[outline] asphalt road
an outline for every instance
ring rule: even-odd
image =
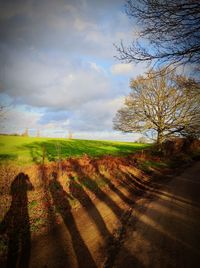
[[[127,228],[126,235],[120,251],[115,258],[114,267],[124,267],[128,268],[137,267],[157,267],[168,268],[172,267],[187,268],[200,267],[200,162],[196,162],[194,165],[182,171],[183,173],[170,179],[168,183],[164,182],[159,190],[151,186],[149,189],[149,195],[145,198],[140,200],[133,210],[131,219]]]

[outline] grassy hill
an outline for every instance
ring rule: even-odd
[[[86,154],[90,156],[98,156],[110,154],[111,155],[126,155],[135,152],[135,151],[147,148],[150,144],[140,144],[129,142],[100,141],[96,140],[86,140],[70,139],[72,140],[57,138],[35,138],[31,137],[9,136],[0,136],[0,161],[13,161],[21,165],[25,164],[36,163],[40,163],[44,154],[45,158],[45,161],[54,161],[59,159],[63,159],[69,157],[77,157]]]

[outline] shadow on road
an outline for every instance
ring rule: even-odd
[[[88,190],[95,194],[97,198],[106,204],[113,212],[117,217],[120,220],[122,220],[122,215],[123,217],[124,210],[122,209],[99,187],[96,181],[86,174],[81,166],[76,159],[69,159],[70,164],[73,170],[77,175],[77,178],[80,184],[84,185]]]
[[[83,207],[84,207],[86,212],[90,218],[96,225],[102,237],[106,238],[110,237],[110,234],[102,217],[95,205],[93,203],[91,199],[84,190],[80,183],[77,183],[73,177],[70,177],[70,183],[69,188],[71,195],[79,201],[82,206]]]
[[[70,233],[72,241],[73,248],[76,255],[77,260],[78,264],[78,267],[96,267],[96,265],[90,252],[88,248],[80,234],[78,229],[74,218],[71,211],[71,207],[69,202],[69,198],[71,198],[69,194],[65,192],[62,186],[58,180],[56,171],[52,175],[52,179],[49,183],[49,188],[53,199],[54,205],[61,216],[62,217],[65,224]]]
[[[31,245],[30,238],[30,227],[28,209],[28,204],[27,191],[34,189],[29,179],[28,175],[23,173],[19,173],[12,182],[11,187],[11,191],[12,199],[10,208],[0,225],[0,234],[7,233],[9,239],[7,259],[7,267],[24,267],[24,268],[29,266],[30,252]]]

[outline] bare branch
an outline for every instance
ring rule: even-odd
[[[141,27],[138,40],[134,41],[128,46],[124,46],[123,42],[115,46],[118,53],[117,58],[122,61],[130,63],[131,62],[145,62],[160,65],[178,66],[188,64],[195,65],[195,68],[199,69],[200,63],[200,0],[184,0],[180,1],[168,0],[127,0],[126,5],[126,13],[131,19],[136,20],[136,24]]]
[[[200,136],[200,91],[199,89],[200,85],[194,80],[181,76],[176,75],[174,71],[169,72],[164,69],[160,70],[160,75],[156,76],[154,72],[150,71],[145,77],[140,76],[134,80],[131,80],[131,92],[128,96],[125,101],[124,107],[119,110],[118,111],[113,121],[114,123],[114,129],[123,131],[124,132],[140,132],[144,133],[150,130],[155,130],[157,133],[157,142],[161,144],[164,140],[172,135],[181,135]]]

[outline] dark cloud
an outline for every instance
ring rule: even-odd
[[[127,17],[123,12],[124,1],[118,0],[107,1],[103,0],[57,0],[34,0],[20,1],[16,0],[10,1],[0,1],[0,59],[1,63],[0,82],[0,91],[11,99],[13,104],[18,106],[27,105],[36,109],[37,113],[34,124],[44,125],[51,124],[56,127],[66,128],[68,126],[76,130],[88,131],[112,129],[112,118],[119,106],[121,95],[127,91],[128,85],[128,78],[119,80],[116,76],[112,76],[111,65],[115,64],[113,44],[124,38],[129,38],[131,28]],[[19,125],[23,126],[23,122]]]
[[[102,58],[104,55],[108,56],[106,50],[111,50],[112,48],[113,41],[117,41],[117,33],[124,31],[127,27],[128,23],[125,14],[123,17],[118,8],[122,5],[122,1],[59,1],[50,0],[46,1],[37,0],[39,1],[7,1],[1,1],[0,26],[1,41],[12,46],[26,47],[33,46],[37,48],[50,49],[60,49],[67,50],[72,54],[77,52],[91,54],[95,55],[98,50]],[[104,49],[102,51],[102,45]]]

